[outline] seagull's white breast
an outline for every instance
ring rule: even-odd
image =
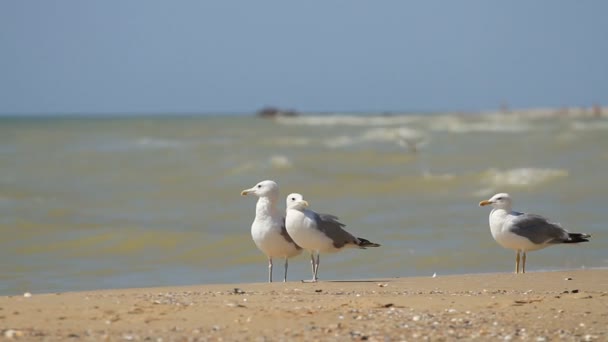
[[[282,218],[273,218],[268,216],[263,219],[259,219],[256,217],[251,227],[251,232],[252,238],[257,247],[266,255],[269,257],[291,257],[300,254],[301,250],[296,249],[294,244],[287,241],[281,233]]]
[[[515,250],[530,251],[541,249],[547,247],[547,245],[538,245],[524,237],[511,232],[509,228],[515,216],[502,209],[495,209],[490,213],[489,222],[492,235],[496,242],[502,246],[502,247]]]
[[[288,232],[295,242],[303,248],[310,251],[329,252],[335,252],[340,249],[335,248],[331,239],[318,229],[314,220],[310,212],[292,209],[288,209],[286,217],[286,227]]]

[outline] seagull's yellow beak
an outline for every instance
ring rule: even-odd
[[[479,202],[479,206],[484,206],[492,204],[493,203],[487,200],[482,200],[484,201]]]
[[[299,203],[303,204],[304,207],[308,207],[309,205],[309,203],[305,200],[303,200]]]
[[[247,195],[251,192],[252,192],[252,189],[245,189],[247,190],[243,190],[241,193],[242,196],[246,196]]]

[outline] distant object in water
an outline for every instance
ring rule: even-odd
[[[512,210],[512,201],[508,193],[497,193],[488,200],[481,201],[478,205],[482,206],[491,205],[493,209],[490,214],[489,219],[489,223],[491,231],[493,237],[499,244],[505,248],[516,250],[516,260],[515,273],[519,273],[520,265],[520,253],[522,253],[522,273],[525,273],[526,256],[526,252],[542,249],[557,244],[566,244],[583,242],[587,242],[590,235],[582,233],[570,233],[558,224],[548,221],[548,219],[539,215],[517,212]]]
[[[299,115],[300,114],[296,111],[290,109],[286,110],[275,107],[264,107],[256,112],[256,115],[260,117],[267,118],[271,118],[279,116],[286,116],[291,117]]]
[[[406,128],[407,127],[403,127],[396,130],[396,136],[398,145],[402,147],[406,148],[412,153],[417,153],[419,148],[417,147],[421,144],[423,144],[426,142],[427,138],[422,134],[418,131]]]
[[[256,215],[251,227],[251,232],[255,245],[268,257],[268,265],[269,271],[268,278],[268,282],[272,282],[272,270],[273,266],[272,257],[281,257],[285,259],[284,270],[284,277],[283,281],[286,283],[289,258],[300,254],[302,250],[293,240],[289,235],[285,227],[285,217],[278,210],[277,205],[279,193],[279,188],[276,182],[268,180],[257,183],[254,187],[242,191],[241,195],[245,196],[249,194],[257,195],[258,199],[256,206]]]
[[[308,209],[308,202],[304,200],[302,195],[297,193],[292,193],[286,198],[287,211],[285,223],[287,230],[292,238],[303,248],[308,250],[311,254],[312,276],[313,274],[312,282],[318,282],[318,270],[320,258],[320,252],[336,252],[348,247],[356,247],[364,249],[367,247],[379,247],[380,245],[361,238],[357,238],[342,228],[346,225],[338,221],[338,217],[328,214],[320,214]],[[316,261],[314,256],[316,252]]]
[[[593,117],[598,118],[600,118],[602,115],[602,111],[603,111],[602,107],[598,104],[594,104],[592,107],[592,112]]]
[[[426,145],[429,140],[428,136],[421,131],[402,126],[403,127],[393,128],[384,127],[371,129],[365,132],[360,139],[362,141],[374,141],[393,142],[412,153],[417,153],[420,146]]]

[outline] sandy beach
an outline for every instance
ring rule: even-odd
[[[124,340],[128,341],[283,340],[367,340],[374,341],[479,339],[484,340],[606,340],[608,336],[608,270],[574,270],[520,274],[481,274],[352,281],[323,281],[314,284],[301,282],[209,285],[173,287],[107,290],[48,294],[27,294],[0,298],[0,327],[4,339],[32,340]]]

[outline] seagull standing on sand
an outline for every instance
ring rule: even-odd
[[[362,238],[358,238],[352,235],[343,229],[345,225],[338,221],[338,217],[327,214],[320,214],[308,209],[308,202],[304,200],[302,195],[297,193],[291,193],[286,200],[287,207],[286,214],[286,227],[288,232],[295,242],[303,248],[308,250],[311,254],[312,276],[313,274],[312,282],[318,281],[318,270],[320,258],[320,252],[330,253],[339,251],[346,247],[354,247],[364,249],[367,247],[379,247],[380,245]]]
[[[511,197],[505,193],[500,193],[493,196],[488,200],[481,201],[478,205],[482,206],[491,205],[493,208],[489,216],[489,223],[492,236],[499,244],[505,248],[516,250],[516,260],[515,273],[519,273],[520,257],[520,253],[522,253],[522,273],[525,273],[526,257],[526,252],[542,249],[549,246],[557,244],[567,244],[585,242],[589,241],[590,235],[582,233],[570,233],[558,224],[551,222],[543,216],[513,211]]]
[[[250,194],[255,194],[258,198],[256,206],[256,215],[251,227],[251,232],[253,240],[257,247],[267,256],[269,269],[268,282],[272,282],[272,270],[273,266],[272,257],[281,257],[285,259],[284,270],[284,283],[287,279],[288,261],[289,258],[300,254],[302,251],[301,247],[297,245],[289,235],[285,227],[285,217],[278,212],[277,205],[279,197],[279,189],[277,183],[271,180],[265,180],[257,184],[252,188],[244,190],[240,194],[244,196]]]

